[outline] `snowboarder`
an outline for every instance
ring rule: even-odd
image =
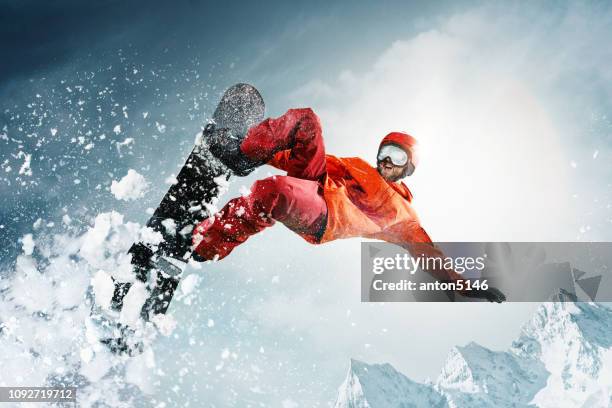
[[[443,256],[422,227],[411,204],[413,194],[401,180],[413,173],[418,163],[417,144],[416,139],[406,133],[392,132],[383,138],[378,149],[376,169],[359,157],[341,158],[326,154],[319,118],[310,108],[289,110],[278,118],[269,118],[250,128],[244,138],[226,138],[220,128],[209,141],[211,152],[238,175],[245,175],[260,165],[268,164],[287,172],[286,176],[278,175],[256,181],[251,188],[250,194],[232,199],[216,215],[201,222],[193,231],[194,257],[199,261],[222,259],[251,236],[279,221],[311,244],[320,244],[341,238],[360,237],[382,240],[402,246],[414,256]],[[486,299],[498,303],[505,300],[505,296],[494,287],[488,289],[459,292],[466,296]],[[462,279],[461,275],[449,269],[427,270],[439,280],[450,281]]]

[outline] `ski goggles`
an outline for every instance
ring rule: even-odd
[[[408,162],[408,155],[405,150],[404,150],[398,146],[391,144],[386,144],[380,148],[377,157],[378,161],[383,161],[388,157],[394,165],[399,166],[405,166]]]

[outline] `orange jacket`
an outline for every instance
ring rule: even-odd
[[[323,193],[328,209],[327,226],[324,234],[319,242],[314,242],[311,237],[302,236],[311,243],[323,243],[343,238],[360,237],[381,240],[396,244],[408,250],[413,257],[424,255],[430,257],[443,257],[442,252],[435,246],[427,233],[421,226],[415,211],[411,205],[412,195],[404,183],[388,182],[380,176],[377,170],[360,158],[340,158],[330,155],[326,155],[327,174],[323,183]],[[276,154],[268,164],[285,171],[290,152],[286,150]],[[451,270],[428,270],[436,278],[444,280],[459,280],[462,276]]]

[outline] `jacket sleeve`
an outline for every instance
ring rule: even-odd
[[[416,219],[404,221],[397,223],[386,229],[381,238],[388,242],[396,244],[407,250],[412,257],[442,258],[446,257],[443,253],[432,241],[427,233]],[[444,262],[433,262],[433,264],[441,264],[442,267],[424,270],[439,280],[446,281],[455,281],[464,279],[462,275],[449,268],[443,268]]]

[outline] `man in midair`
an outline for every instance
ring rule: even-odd
[[[383,138],[378,149],[376,169],[359,157],[341,158],[326,154],[319,117],[310,109],[291,109],[278,118],[270,118],[249,129],[245,137],[235,146],[230,146],[220,131],[220,137],[211,139],[211,151],[230,168],[239,174],[246,174],[260,165],[269,164],[288,173],[284,176],[278,175],[256,181],[251,188],[251,194],[231,199],[218,214],[202,222],[194,229],[193,240],[196,256],[200,260],[222,259],[251,236],[279,221],[312,244],[320,244],[342,238],[359,237],[381,240],[396,244],[408,250],[412,256],[444,257],[421,225],[411,203],[413,194],[401,180],[414,172],[418,163],[417,142],[411,135],[399,132],[391,132]],[[491,287],[487,290],[460,291],[464,296],[482,298],[494,302],[502,302],[506,297],[498,290]],[[456,281],[464,278],[453,270],[445,269],[427,270],[438,280]]]

